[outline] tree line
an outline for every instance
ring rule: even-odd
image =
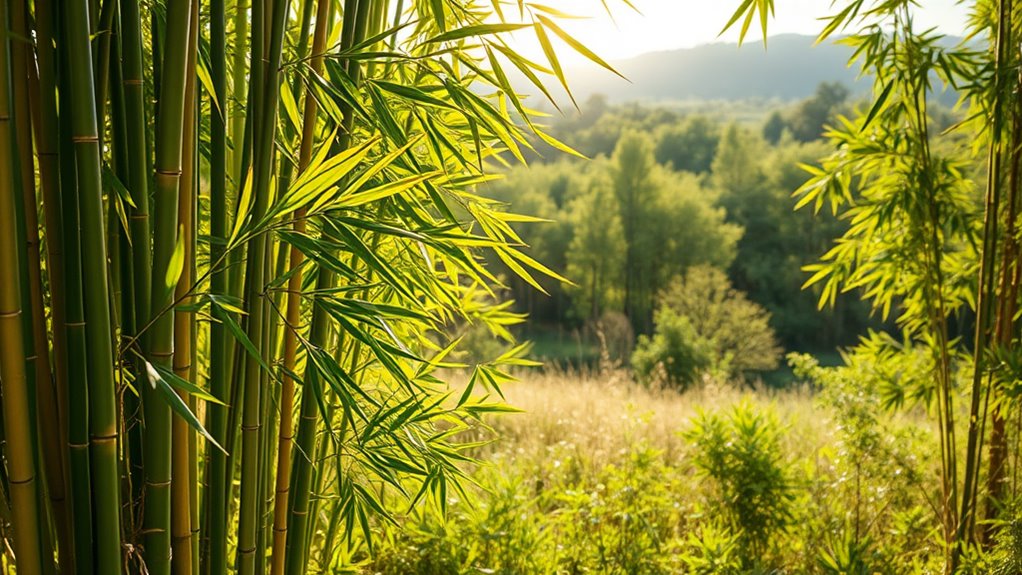
[[[826,214],[819,217],[795,210],[794,192],[809,175],[798,165],[811,163],[826,153],[825,126],[851,107],[848,90],[839,84],[822,84],[815,95],[800,102],[780,106],[752,121],[729,119],[726,111],[716,117],[659,106],[628,104],[613,106],[597,95],[581,106],[584,113],[554,122],[551,132],[593,161],[560,158],[542,146],[530,166],[510,169],[503,180],[488,184],[486,193],[550,222],[520,224],[534,256],[574,283],[542,282],[549,296],[537,292],[524,282],[511,279],[509,297],[530,316],[532,329],[579,329],[613,313],[624,314],[634,334],[651,334],[659,295],[674,279],[701,265],[725,270],[732,285],[770,313],[770,326],[788,350],[825,351],[853,343],[866,327],[882,324],[853,293],[831,308],[819,310],[817,293],[802,288],[808,276],[802,269],[824,253],[846,224]]]

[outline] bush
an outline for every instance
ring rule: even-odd
[[[712,363],[711,343],[699,335],[688,318],[667,307],[657,312],[654,319],[655,331],[652,337],[640,336],[632,357],[632,366],[639,381],[645,384],[662,384],[682,389],[691,385]]]
[[[712,481],[717,496],[710,502],[721,514],[732,531],[738,538],[745,568],[752,567],[770,550],[770,543],[782,532],[787,530],[792,521],[792,506],[795,496],[786,459],[781,448],[782,429],[772,413],[763,414],[746,401],[734,406],[725,418],[717,414],[700,414],[682,435],[695,445],[694,462],[700,474]]]
[[[697,336],[707,342],[710,347],[713,372],[727,379],[742,377],[750,372],[774,370],[778,367],[781,350],[773,330],[769,325],[770,315],[764,308],[748,299],[746,294],[734,288],[722,270],[708,266],[694,266],[682,277],[676,278],[660,296],[659,303],[662,309],[669,309],[689,320]]]

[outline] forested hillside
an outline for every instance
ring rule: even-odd
[[[786,34],[770,37],[767,46],[751,45],[741,49],[734,43],[713,43],[685,49],[649,53],[611,63],[629,82],[613,81],[609,72],[591,64],[579,64],[568,69],[572,92],[582,100],[596,93],[605,95],[611,102],[682,100],[736,100],[753,98],[788,101],[809,97],[819,83],[838,82],[851,86],[857,84],[856,91],[860,94],[868,90],[868,83],[855,84],[860,70],[847,65],[851,51],[849,47],[830,42],[815,46],[816,38],[808,35]]]
[[[811,96],[788,106],[777,106],[758,124],[647,105],[610,105],[597,96],[582,105],[583,114],[555,121],[552,132],[593,161],[567,158],[550,148],[542,148],[529,167],[512,168],[505,179],[488,184],[486,193],[550,222],[517,225],[531,245],[529,253],[575,283],[542,280],[547,295],[537,292],[528,282],[508,276],[512,290],[504,296],[516,301],[515,309],[530,314],[526,333],[536,338],[538,355],[578,361],[578,349],[562,342],[583,340],[583,361],[593,361],[598,330],[626,330],[609,336],[625,342],[633,335],[652,333],[658,296],[676,278],[704,266],[726,271],[730,286],[744,293],[769,314],[769,323],[783,349],[824,352],[855,343],[866,328],[884,325],[854,291],[839,298],[834,307],[818,309],[819,289],[802,289],[809,275],[801,269],[825,253],[847,225],[826,212],[815,215],[808,210],[796,211],[794,193],[809,176],[803,167],[829,152],[823,137],[825,127],[856,106],[848,90],[839,84],[821,84]],[[947,125],[955,117],[938,109]],[[630,346],[618,344],[623,361]],[[550,341],[556,332],[561,347]]]

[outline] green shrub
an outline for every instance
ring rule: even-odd
[[[556,512],[559,538],[561,542],[558,573],[597,573],[611,575],[665,575],[678,572],[680,557],[671,552],[677,546],[678,530],[682,518],[675,497],[677,486],[659,451],[641,445],[632,449],[623,460],[604,467],[595,484],[566,490],[557,497],[560,505]]]
[[[772,413],[762,413],[746,401],[734,406],[726,416],[709,413],[698,415],[682,436],[694,444],[694,463],[700,474],[711,481],[717,494],[710,502],[723,517],[726,523],[737,536],[742,550],[744,567],[756,566],[771,548],[771,543],[792,524],[792,505],[795,495],[786,458],[781,448],[782,428]]]
[[[778,368],[781,351],[770,323],[770,314],[758,304],[749,300],[745,293],[733,288],[726,274],[720,269],[704,265],[691,267],[683,277],[676,278],[659,296],[660,309],[668,309],[688,319],[696,335],[706,342],[711,352],[711,371],[725,379],[741,378],[752,372],[769,371]]]
[[[632,357],[632,366],[639,381],[648,384],[664,384],[672,387],[684,389],[694,383],[698,378],[711,365],[711,355],[709,342],[700,336],[694,329],[690,320],[671,309],[666,308],[658,311],[655,316],[655,332],[652,337],[640,336]]]
[[[697,381],[700,376],[707,373],[724,380],[741,379],[753,372],[774,370],[777,366],[780,350],[769,322],[770,316],[761,306],[748,300],[745,294],[733,288],[723,271],[709,266],[694,266],[682,277],[677,278],[659,295],[659,306],[654,318],[654,333],[652,337],[640,337],[632,358],[632,365],[638,380],[646,384],[657,383],[683,389]]]
[[[693,575],[737,575],[742,573],[742,565],[739,536],[726,527],[711,522],[703,524],[699,530],[689,535],[688,544],[681,560],[687,568],[687,572]]]
[[[815,497],[805,503],[805,522],[814,528],[806,530],[805,543],[817,555],[817,564],[831,566],[826,572],[904,574],[917,572],[913,564],[925,563],[940,552],[933,536],[933,526],[939,524],[939,517],[927,499],[928,471],[936,466],[930,453],[935,440],[929,432],[901,421],[895,409],[922,386],[912,379],[927,377],[931,372],[915,350],[900,350],[896,356],[874,351],[880,336],[870,336],[857,350],[844,355],[845,365],[838,367],[821,367],[815,359],[807,355],[791,354],[789,360],[796,377],[812,383],[817,390],[815,401],[829,413],[834,431],[834,445],[816,461],[817,476],[812,479]],[[843,501],[843,505],[835,505],[830,501]]]

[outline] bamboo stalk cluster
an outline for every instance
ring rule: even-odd
[[[565,82],[551,38],[605,65],[557,26],[553,8],[514,1],[432,0],[208,0],[8,0],[0,3],[0,275],[0,356],[4,459],[0,484],[0,529],[8,546],[0,561],[21,575],[40,573],[289,574],[338,569],[369,549],[375,521],[395,521],[393,503],[446,505],[448,490],[459,491],[471,460],[458,436],[487,412],[506,410],[498,396],[507,365],[521,365],[520,347],[475,369],[468,388],[454,395],[435,372],[458,364],[445,327],[455,321],[481,321],[501,335],[519,317],[489,302],[502,281],[487,269],[480,252],[490,250],[527,281],[540,288],[534,274],[554,275],[522,252],[523,243],[508,223],[524,219],[476,193],[491,164],[524,159],[528,133],[567,151],[542,131],[504,73],[510,66],[544,92],[543,75]],[[547,55],[543,64],[527,60],[506,44],[505,33],[534,33]]]

